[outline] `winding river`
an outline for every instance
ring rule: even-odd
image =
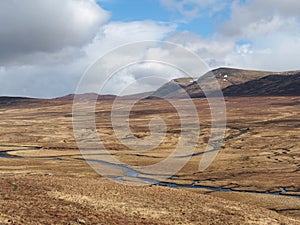
[[[171,180],[175,180],[180,177],[172,176],[168,182],[164,181],[163,182],[152,178],[146,178],[142,175],[148,175],[153,176],[153,174],[146,174],[131,168],[125,165],[116,164],[100,160],[88,160],[80,158],[73,158],[76,160],[84,160],[92,162],[96,162],[109,167],[120,169],[124,172],[125,176],[123,177],[117,176],[113,178],[117,181],[121,181],[124,178],[132,178],[141,180],[141,182],[149,182],[147,183],[160,186],[164,186],[172,188],[186,188],[203,189],[211,191],[220,192],[244,193],[259,194],[265,194],[279,196],[287,196],[296,198],[300,198],[300,195],[293,195],[287,194],[285,189],[283,187],[277,192],[261,192],[255,191],[239,190],[235,190],[228,188],[216,187],[200,185],[198,180],[194,181],[191,185],[185,184],[178,184],[171,181]],[[22,156],[12,155],[8,153],[11,152],[21,150],[36,150],[41,148],[39,147],[27,147],[24,149],[4,150],[0,151],[0,158],[5,158],[9,159],[18,158],[23,158]],[[44,158],[58,160],[64,160],[59,157],[38,157],[40,158]]]
[[[264,192],[253,191],[241,190],[234,190],[229,188],[215,187],[209,186],[199,185],[199,181],[194,181],[191,185],[183,184],[179,184],[172,182],[160,181],[150,178],[146,178],[139,176],[142,175],[153,175],[151,174],[145,174],[134,169],[128,167],[128,166],[116,164],[99,160],[88,160],[86,161],[96,162],[100,163],[100,164],[123,170],[124,171],[125,177],[123,178],[130,178],[139,179],[144,182],[148,182],[152,184],[160,186],[164,186],[172,188],[184,188],[205,189],[210,191],[221,192],[243,193],[260,194],[265,194],[279,196],[279,195],[283,196],[287,196],[291,197],[300,198],[300,195],[293,195],[287,194],[285,189],[281,186],[280,191],[276,192],[268,192],[270,191]],[[114,179],[118,181],[122,180],[123,177],[116,177],[112,179]],[[170,178],[170,181],[175,179],[179,177],[174,176]],[[83,160],[85,159],[77,158],[75,159],[79,160]]]

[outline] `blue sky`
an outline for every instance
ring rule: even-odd
[[[161,4],[159,0],[141,0],[143,1],[135,0],[130,1],[128,0],[113,0],[109,1],[107,0],[101,1],[101,0],[97,3],[105,9],[111,12],[111,21],[125,21],[123,22],[150,20],[173,23],[177,23],[177,31],[189,31],[197,34],[203,37],[209,37],[213,35],[216,27],[217,26],[230,17],[230,2],[222,1],[225,3],[224,8],[216,13],[211,15],[211,11],[210,8],[205,9],[201,10],[202,15],[191,17],[182,14],[178,11],[173,9],[169,9]],[[195,4],[186,4],[184,9],[192,10]]]
[[[221,67],[231,67],[247,69],[276,71],[299,70],[300,46],[300,0],[294,0],[179,0],[45,0],[41,1],[31,0],[16,0],[14,1],[0,1],[0,77],[2,84],[0,95],[40,97],[49,98],[74,93],[80,79],[84,73],[94,62],[105,54],[116,48],[125,44],[147,40],[166,41],[175,43],[199,56],[209,69]],[[107,88],[107,93],[116,94],[121,89],[136,81],[135,92],[154,90],[158,87],[152,83],[138,82],[145,73],[162,74],[165,81],[175,78],[175,74],[154,66],[141,66],[135,69],[131,69]],[[155,54],[166,54],[160,49],[156,49]],[[92,80],[91,86],[100,81]],[[128,51],[121,58],[132,52]]]

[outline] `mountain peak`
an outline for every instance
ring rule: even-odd
[[[214,76],[217,80],[220,88],[223,92],[224,96],[255,96],[264,95],[262,96],[270,95],[274,96],[287,95],[299,95],[300,83],[299,78],[300,74],[300,70],[295,71],[277,72],[249,70],[222,67],[217,69],[212,70],[201,76],[197,81],[193,78],[183,78],[175,79],[167,83],[154,92],[152,94],[149,98],[161,97],[162,98],[184,98],[187,93],[193,98],[206,96],[199,86],[199,84],[207,84],[211,86],[214,82],[211,78]]]

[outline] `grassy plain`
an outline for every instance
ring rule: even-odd
[[[72,126],[72,101],[64,101],[44,100],[4,105],[0,106],[0,224],[215,224],[300,224],[300,199],[294,196],[300,196],[300,97],[267,97],[235,98],[226,98],[227,116],[227,125],[225,139],[215,161],[203,172],[198,171],[199,161],[210,137],[210,128],[211,118],[209,108],[205,99],[193,99],[199,114],[201,131],[194,155],[183,168],[168,182],[176,184],[226,188],[237,192],[219,192],[201,188],[173,188],[155,186],[145,187],[134,187],[117,184],[100,176],[85,162],[75,142]],[[161,161],[173,151],[180,137],[180,117],[172,106],[163,100],[142,100],[131,109],[130,122],[132,134],[124,134],[124,138],[130,141],[131,135],[143,140],[150,136],[149,121],[158,116],[164,119],[167,126],[167,133],[161,144],[152,151],[134,151],[129,149],[116,139],[111,124],[111,113],[112,101],[101,101],[97,103],[96,122],[99,134],[109,152],[123,162],[132,165],[150,165]],[[186,101],[182,98],[179,103],[184,107]],[[128,100],[124,100],[124,105],[128,104]]]

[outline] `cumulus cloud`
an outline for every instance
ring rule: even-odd
[[[254,0],[248,0],[243,3],[239,2],[233,2],[231,9],[231,18],[220,27],[220,33],[224,40],[236,40],[236,45],[235,50],[229,53],[224,60],[226,65],[230,65],[238,67],[279,71],[286,70],[299,69],[299,65],[295,59],[300,57],[300,29],[299,18],[300,2],[296,0],[278,1],[280,0],[268,0],[264,1]],[[242,44],[237,43],[240,40],[244,40]]]
[[[188,76],[179,70],[173,67],[157,62],[143,62],[132,65],[130,65],[117,73],[106,83],[101,93],[110,93],[112,92],[119,95],[126,95],[138,93],[147,92],[153,91],[160,87],[167,82],[173,79],[185,76]]]
[[[184,32],[179,32],[169,36],[167,40],[178,44],[186,48],[200,56],[203,60],[208,61],[211,59],[218,59],[223,57],[230,52],[234,51],[235,45],[235,44],[233,40],[225,40],[217,36],[205,39],[193,33],[186,31],[182,31]]]
[[[80,47],[92,40],[98,31],[100,26],[106,22],[109,17],[109,13],[105,11],[92,0],[66,0],[62,1],[58,0],[26,0],[28,1],[19,0],[9,1],[5,0],[0,2],[0,44],[1,48],[0,55],[0,64],[4,65],[11,64],[18,64],[23,63],[23,59],[27,63],[31,60],[40,59],[42,56],[49,57],[48,53],[54,53],[68,47],[70,49],[63,52],[67,56],[71,56],[67,52],[73,48]],[[58,56],[54,54],[54,58]]]
[[[89,56],[91,58],[95,60],[105,53],[119,46],[132,42],[152,40],[161,40],[170,33],[176,30],[176,25],[170,23],[166,23],[150,21],[135,21],[131,22],[111,22],[103,26],[100,31],[95,38],[89,45],[85,47],[85,51]]]
[[[150,21],[134,21],[132,22],[112,22],[105,25],[92,42],[83,49],[86,55],[85,59],[88,65],[104,56],[117,48],[129,43],[140,42],[152,40],[161,40],[170,33],[171,33],[177,28],[174,24]],[[138,64],[129,70],[128,68],[121,71],[107,84],[104,90],[99,90],[105,80],[102,75],[106,71],[97,71],[89,78],[89,82],[85,84],[85,92],[99,92],[107,94],[108,93],[121,94],[120,90],[122,90],[130,84],[136,83],[135,87],[133,85],[125,94],[131,94],[136,92],[132,90],[146,90],[144,91],[154,90],[159,87],[162,83],[154,85],[152,81],[148,80],[148,81],[139,82],[139,77],[136,75],[144,76],[154,69],[155,67],[150,68],[147,66],[145,67]],[[106,64],[116,64],[129,57],[135,52],[138,54],[140,49],[136,50],[129,48],[112,56],[112,58],[106,58]],[[141,60],[143,60],[143,55],[141,52]]]
[[[75,92],[77,84],[87,68],[96,60],[106,53],[119,46],[131,42],[149,40],[158,40],[162,39],[169,33],[177,28],[172,24],[149,21],[137,21],[135,22],[110,22],[98,27],[98,31],[93,39],[81,47],[66,47],[53,53],[43,52],[36,52],[28,54],[24,54],[21,61],[16,65],[2,66],[0,70],[0,77],[2,84],[0,91],[0,95],[13,95],[37,97],[44,97],[46,98],[60,96]],[[115,79],[115,83],[109,87],[108,93],[117,93],[128,84],[137,78],[130,73],[126,76],[119,76]],[[101,73],[98,73],[91,81],[90,85],[86,92],[100,91],[97,88],[101,79]],[[125,52],[118,57],[126,57],[127,52]],[[143,83],[145,87],[149,84]],[[150,85],[149,89],[154,86]],[[142,87],[137,90],[142,90]]]
[[[275,71],[299,70],[300,46],[300,28],[295,26],[293,30],[281,30],[263,35],[254,36],[243,40],[244,36],[239,36],[239,38],[226,38],[218,35],[211,38],[205,39],[187,32],[182,32],[172,36],[168,40],[176,43],[190,50],[195,53],[206,62],[208,66],[212,68],[223,67],[231,67],[262,70]]]
[[[209,66],[214,68],[223,66],[279,71],[300,69],[297,60],[300,56],[300,27],[299,18],[300,2],[295,0],[282,1],[276,0],[268,0],[264,1],[254,0],[241,1],[234,1],[231,6],[231,14],[229,19],[218,26],[213,36],[208,38],[202,38],[189,32],[181,32],[170,37],[168,39],[185,47],[198,54]]]
[[[232,3],[231,8],[231,16],[230,20],[223,24],[222,24],[220,28],[223,35],[228,36],[237,37],[241,36],[246,37],[254,37],[258,35],[263,35],[278,31],[284,29],[291,29],[296,27],[294,26],[299,26],[299,21],[297,21],[299,18],[300,2],[296,0],[289,0],[285,1],[275,0],[267,0],[263,1],[257,0],[248,0],[243,3],[237,1]]]
[[[291,33],[278,32],[269,35],[257,37],[252,39],[248,44],[237,45],[234,51],[228,54],[224,60],[226,65],[245,68],[266,70],[271,71],[299,70],[300,46],[300,32],[295,36],[291,35]]]
[[[0,76],[2,87],[0,91],[0,95],[16,95],[38,97],[53,97],[75,92],[76,85],[81,76],[91,63],[111,50],[129,42],[149,40],[165,40],[179,44],[200,56],[211,68],[226,66],[253,69],[258,69],[278,71],[299,69],[300,47],[300,5],[299,1],[293,0],[282,1],[278,0],[260,0],[232,1],[231,6],[230,17],[223,23],[216,27],[216,31],[212,36],[204,38],[187,31],[175,32],[177,28],[173,23],[166,23],[155,21],[136,21],[132,22],[108,21],[110,13],[104,10],[93,0],[30,0],[24,1],[18,0],[10,1],[0,1]],[[166,81],[185,75],[181,72],[165,66],[153,63],[147,64],[142,63],[121,71],[107,86],[105,92],[117,94],[126,87],[131,87],[123,93],[132,93],[153,90]],[[180,13],[186,18],[191,19],[203,16],[209,16],[224,9],[225,5],[231,1],[207,0],[161,0],[161,4],[169,9]],[[168,52],[156,47],[148,50],[144,59],[170,57]],[[96,85],[102,82],[101,73],[90,80],[90,88],[86,91],[99,91]],[[186,65],[190,64],[182,57],[174,56],[174,63],[177,60]],[[164,79],[143,79],[155,74]],[[129,54],[132,49],[117,56],[122,59]],[[204,72],[199,69],[199,76]]]
[[[1,87],[0,92],[0,96],[22,96],[44,98],[62,96],[68,93],[74,93],[76,85],[79,81],[81,75],[84,71],[84,63],[77,60],[66,64],[56,64],[55,66],[51,65],[25,65],[19,66],[1,67],[0,72]]]

